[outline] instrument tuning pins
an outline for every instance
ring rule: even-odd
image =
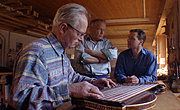
[[[161,93],[165,92],[166,88],[167,87],[163,84],[160,84],[158,85],[154,88],[150,89],[154,92],[153,93],[157,95]]]

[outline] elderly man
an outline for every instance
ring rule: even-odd
[[[68,4],[63,6],[58,9],[53,22],[52,31],[48,34],[46,38],[42,38],[32,42],[24,48],[18,53],[16,62],[15,62],[13,74],[14,75],[12,87],[8,101],[8,109],[26,109],[33,110],[48,109],[46,110],[54,109],[62,105],[62,104],[70,99],[70,97],[82,98],[83,97],[94,97],[96,98],[104,96],[98,88],[99,87],[103,88],[105,83],[108,87],[113,86],[117,86],[112,80],[103,78],[98,80],[83,76],[79,75],[74,71],[68,58],[65,53],[65,48],[74,48],[79,42],[84,40],[85,33],[88,25],[88,19],[89,15],[87,11],[83,6],[76,4]]]
[[[76,60],[73,66],[76,71],[77,72],[83,75],[89,76],[90,77],[99,79],[102,78],[107,78],[107,73],[108,75],[111,71],[111,68],[110,61],[112,61],[116,59],[117,57],[117,48],[113,46],[111,42],[107,39],[103,38],[106,27],[106,26],[105,22],[101,19],[95,19],[90,22],[89,30],[90,34],[89,35],[85,40],[85,41],[78,43],[80,44],[76,47],[75,56],[75,60]]]

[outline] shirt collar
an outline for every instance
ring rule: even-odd
[[[142,46],[141,53],[139,54],[143,54],[146,55],[146,52]],[[130,52],[131,55],[132,53],[132,49],[131,48],[129,52]]]
[[[89,41],[92,40],[90,36],[89,36],[85,39]]]
[[[142,48],[142,54],[146,55],[146,50],[145,52],[144,48]]]
[[[50,44],[54,50],[58,55],[58,56],[65,53],[65,51],[61,44],[60,43],[57,39],[55,35],[55,33],[54,35],[51,31],[47,36],[48,41],[49,39]]]

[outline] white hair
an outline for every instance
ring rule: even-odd
[[[79,19],[81,14],[85,14],[85,15],[87,18],[88,20],[90,17],[90,15],[86,9],[82,6],[78,4],[72,3],[64,5],[58,9],[54,18],[52,28],[56,28],[62,23],[68,23],[74,26],[75,27],[79,24],[79,20],[77,19]]]

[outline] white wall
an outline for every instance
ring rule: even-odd
[[[1,65],[0,66],[6,66],[7,57],[8,47],[8,42],[9,32],[4,30],[0,30],[1,39],[4,39],[4,45],[2,45],[2,49],[3,47],[4,49],[5,50],[1,49],[3,50],[3,59],[0,59],[1,60],[3,61],[3,64]]]
[[[3,48],[6,50],[2,53],[4,53],[4,61],[3,65],[0,65],[1,66],[8,66],[9,59],[8,58],[10,48],[12,50],[16,50],[16,42],[23,43],[23,47],[24,47],[28,44],[34,40],[39,39],[31,36],[25,35],[24,35],[8,31],[4,30],[1,30],[0,28],[0,35],[4,37],[2,38],[5,38],[5,46],[1,48]]]
[[[37,38],[25,35],[15,33],[11,32],[10,35],[10,44],[9,49],[13,49],[16,50],[16,42],[23,43],[23,47],[24,47],[34,40],[39,39]]]

